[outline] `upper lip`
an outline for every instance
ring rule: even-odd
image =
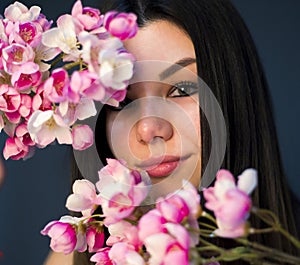
[[[165,155],[167,156],[153,157],[152,158],[142,161],[144,162],[139,163],[138,167],[145,170],[151,168],[152,168],[161,164],[166,163],[179,161],[185,158],[179,156]]]

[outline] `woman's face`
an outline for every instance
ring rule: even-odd
[[[201,163],[200,152],[201,148],[199,102],[198,98],[196,58],[192,41],[184,32],[172,23],[165,21],[155,21],[140,29],[135,37],[125,42],[125,48],[134,55],[137,62],[135,68],[135,75],[132,82],[128,88],[127,97],[118,109],[107,108],[107,136],[110,147],[116,158],[125,160],[129,167],[147,171],[151,178],[155,196],[165,195],[182,186],[182,179],[190,180],[197,188],[200,181]]]

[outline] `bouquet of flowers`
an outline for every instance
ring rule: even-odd
[[[200,208],[200,197],[196,189],[187,181],[183,181],[182,188],[152,203],[150,197],[151,185],[147,172],[128,169],[124,161],[108,159],[107,166],[99,170],[99,180],[96,185],[85,179],[75,181],[72,194],[67,198],[66,206],[69,210],[81,213],[81,217],[64,216],[47,224],[41,233],[51,237],[50,247],[55,251],[67,254],[76,251],[81,252],[88,251],[92,253],[91,261],[100,264],[218,264],[218,261],[244,260],[257,263],[265,258],[270,262],[278,264],[285,262],[292,264],[300,264],[300,259],[295,257],[248,240],[247,235],[258,233],[280,232],[300,249],[300,242],[282,228],[278,219],[271,211],[254,208],[249,195],[257,184],[257,172],[253,169],[247,169],[239,177],[236,185],[233,174],[226,170],[218,171],[215,186],[204,190],[205,206],[213,215]],[[37,5],[29,8],[18,2],[7,7],[0,21],[0,132],[2,128],[8,135],[3,152],[5,159],[26,159],[33,155],[35,147],[43,148],[57,140],[59,144],[71,144],[75,150],[83,150],[93,145],[93,133],[90,127],[80,122],[97,114],[94,100],[116,106],[126,96],[126,88],[133,74],[133,56],[124,49],[122,41],[135,35],[137,31],[136,16],[133,14],[119,13],[112,11],[102,15],[98,9],[82,6],[81,1],[76,1],[70,15],[66,14],[57,19],[57,27],[52,27],[52,22],[45,17]],[[236,239],[237,247],[225,249],[208,241],[214,236]],[[250,213],[254,214],[267,224],[266,228],[260,229],[252,228],[248,220]]]
[[[61,16],[57,21],[57,27],[51,28],[52,22],[47,20],[38,6],[34,6],[29,9],[21,3],[16,2],[5,9],[4,18],[0,20],[0,132],[2,128],[8,135],[3,152],[5,159],[26,159],[33,155],[34,147],[43,148],[56,140],[61,144],[72,144],[74,149],[81,150],[88,148],[93,144],[93,132],[89,126],[77,123],[97,114],[94,101],[99,101],[106,104],[116,105],[125,98],[128,81],[133,75],[133,56],[124,49],[122,41],[135,35],[137,31],[136,18],[135,14],[119,14],[115,12],[109,12],[104,15],[97,9],[82,6],[81,2],[77,1],[73,7],[71,15],[67,14]],[[72,75],[67,73],[72,70]]]
[[[88,251],[95,254],[89,259],[98,265],[107,264],[219,264],[218,261],[246,260],[255,264],[266,258],[273,264],[280,264],[284,262],[292,264],[299,264],[300,259],[295,257],[248,240],[249,234],[277,231],[287,237],[300,249],[300,242],[295,238],[282,229],[279,222],[272,212],[253,207],[249,195],[257,185],[257,172],[253,169],[247,169],[239,176],[237,186],[233,175],[228,170],[221,170],[217,173],[215,186],[204,190],[205,207],[214,212],[214,216],[202,210],[200,206],[200,197],[194,186],[187,181],[183,181],[182,188],[162,198],[158,198],[154,205],[148,205],[147,197],[151,188],[150,181],[147,173],[128,169],[123,161],[107,159],[108,165],[99,171],[99,180],[95,185],[87,180],[76,180],[73,185],[73,193],[67,198],[66,206],[70,211],[81,212],[82,217],[63,216],[57,221],[53,221],[47,224],[41,233],[51,237],[50,247],[55,251],[69,254],[75,250],[81,252]],[[224,249],[206,240],[213,237],[233,238],[239,243],[237,247],[230,249]],[[263,229],[256,229],[251,227],[247,220],[251,211],[270,226]],[[207,257],[207,251],[214,252],[213,257]],[[94,213],[100,206],[102,213]],[[107,230],[108,237],[105,243],[105,230]]]

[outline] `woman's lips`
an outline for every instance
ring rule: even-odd
[[[159,164],[156,166],[150,169],[146,169],[146,170],[150,177],[164,177],[172,173],[177,167],[179,163],[179,159],[178,161],[168,162],[163,163]]]
[[[170,175],[177,167],[181,159],[177,156],[167,156],[163,157],[153,158],[145,161],[139,166],[142,168],[148,173],[150,177],[164,177]]]

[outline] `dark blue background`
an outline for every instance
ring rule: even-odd
[[[4,253],[4,257],[0,258],[0,264],[9,265],[19,265],[23,264],[38,265],[42,264],[49,250],[49,242],[48,238],[41,236],[39,232],[48,221],[59,218],[62,214],[66,213],[64,206],[65,200],[70,191],[70,165],[69,158],[71,150],[69,147],[55,145],[37,152],[33,158],[25,162],[21,161],[5,161],[6,175],[6,181],[0,191],[0,250]],[[300,200],[300,161],[298,153],[300,146],[299,136],[300,132],[299,118],[300,112],[300,88],[299,84],[300,70],[300,55],[299,51],[300,43],[299,29],[300,25],[300,0],[290,0],[284,1],[278,0],[249,0],[245,1],[233,0],[234,4],[241,13],[253,36],[264,66],[271,90],[272,98],[274,105],[274,114],[278,132],[284,165],[291,188]],[[73,1],[50,0],[30,1],[22,1],[28,6],[35,4],[42,7],[42,12],[49,18],[55,20],[59,15],[70,11]],[[6,6],[15,1],[1,0],[0,7],[1,15]],[[86,5],[96,6],[98,1],[82,1]],[[4,140],[3,134],[0,138],[0,150],[3,150]]]

